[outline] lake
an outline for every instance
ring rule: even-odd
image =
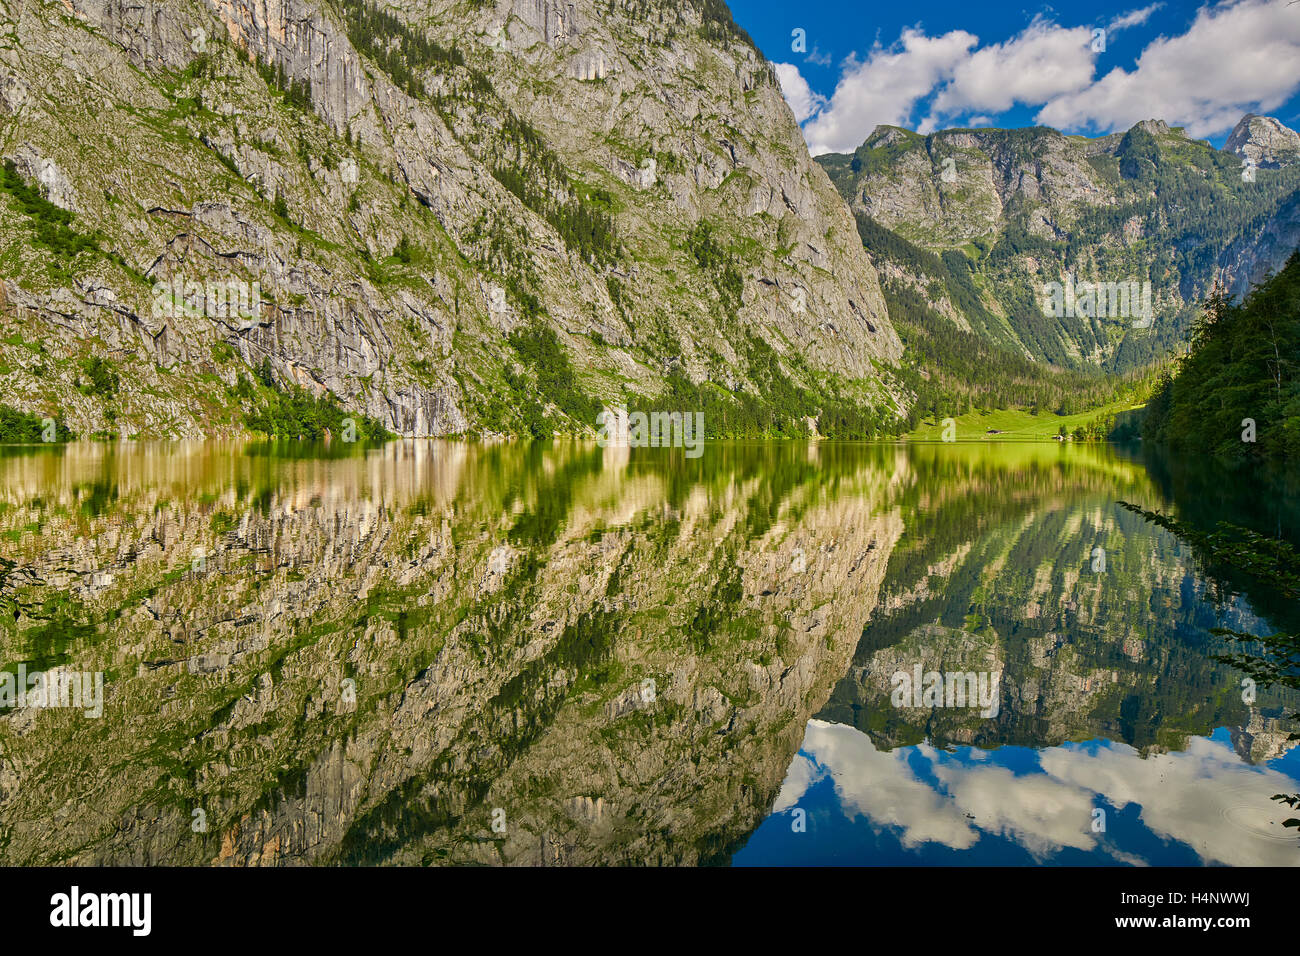
[[[1182,542],[1119,504],[1225,518],[1297,540],[1295,496],[1094,444],[707,443],[697,459],[677,449],[401,441],[377,447],[234,443],[88,444],[0,451],[0,666],[11,678],[0,686],[0,862],[7,864],[1098,864],[1298,864],[1300,842],[1272,794],[1300,792],[1300,756],[1283,716],[1300,709],[1293,692],[1254,687],[1216,660],[1215,626],[1262,634],[1278,627],[1273,610],[1209,588]]]

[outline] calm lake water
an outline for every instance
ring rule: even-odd
[[[1281,716],[1300,708],[1293,695],[1243,688],[1241,674],[1213,660],[1216,625],[1270,634],[1277,616],[1240,596],[1213,602],[1186,546],[1117,502],[1297,535],[1294,497],[1209,474],[1144,463],[1107,447],[999,444],[708,443],[698,460],[672,450],[404,441],[373,449],[218,443],[90,445],[0,451],[0,668],[9,673],[87,695],[77,708],[0,697],[0,863],[9,864],[996,864],[1300,864],[1300,842],[1272,794],[1300,792],[1300,755]],[[989,705],[898,688],[929,673],[989,688]]]

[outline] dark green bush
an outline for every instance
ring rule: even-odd
[[[335,439],[343,435],[345,418],[354,421],[358,441],[380,442],[396,437],[376,420],[366,415],[347,411],[328,393],[318,398],[300,386],[292,385],[287,389],[281,388],[275,380],[269,360],[265,360],[257,373],[262,389],[260,404],[255,398],[253,410],[246,415],[246,425],[251,431],[287,439],[322,440],[328,430]]]
[[[22,411],[0,404],[0,443],[39,443],[44,441],[44,420],[42,416]],[[55,418],[55,441],[61,443],[74,440],[76,436],[61,419]]]

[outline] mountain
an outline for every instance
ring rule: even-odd
[[[1154,119],[1101,138],[1069,136],[1048,128],[948,130],[925,136],[897,127],[879,126],[856,152],[817,157],[858,218],[863,239],[885,281],[892,315],[901,325],[959,329],[1033,361],[1065,368],[1119,372],[1141,368],[1184,344],[1201,300],[1218,283],[1239,294],[1282,265],[1300,240],[1300,158],[1291,148],[1300,137],[1272,118],[1245,116],[1224,151]],[[1124,283],[1127,302],[1108,288],[1105,303],[1071,309],[1071,291],[1081,300],[1086,283]],[[904,307],[924,317],[901,320],[893,300],[910,297],[924,300]],[[1144,304],[1149,282],[1150,314]]]
[[[1243,161],[1260,168],[1279,168],[1300,161],[1300,134],[1286,127],[1275,118],[1246,114],[1236,125],[1226,141],[1224,149],[1241,157]]]
[[[809,417],[865,434],[899,420],[909,396],[893,374],[902,353],[874,269],[834,188],[807,151],[769,65],[717,0],[502,0],[430,0],[373,6],[363,0],[174,0],[142,6],[95,0],[49,5],[0,0],[7,26],[0,40],[0,256],[5,266],[0,292],[0,404],[58,420],[79,434],[169,438],[242,433],[250,419],[292,435],[307,420],[282,408],[321,402],[306,428],[354,414],[401,435],[582,432],[603,404],[669,402],[710,411],[710,433],[806,432]]]

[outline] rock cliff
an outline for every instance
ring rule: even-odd
[[[890,421],[906,400],[889,375],[902,350],[849,214],[820,167],[811,161],[769,66],[719,4],[437,0],[373,7],[361,0],[215,0],[2,2],[8,32],[0,40],[0,156],[14,164],[0,236],[3,403],[66,418],[77,432],[190,438],[241,431],[250,400],[241,380],[267,364],[277,385],[295,384],[411,436],[526,429],[518,408],[539,401],[548,426],[573,433],[589,427],[592,403],[655,399],[673,374],[718,391],[721,401],[770,403],[770,372],[814,390],[807,407],[773,409],[782,418],[802,421],[831,393]],[[557,351],[577,372],[558,387],[518,335],[554,331]],[[252,289],[253,308],[214,308],[213,285]],[[93,357],[111,363],[120,387],[95,390],[82,370]],[[34,189],[45,206],[18,195]]]

